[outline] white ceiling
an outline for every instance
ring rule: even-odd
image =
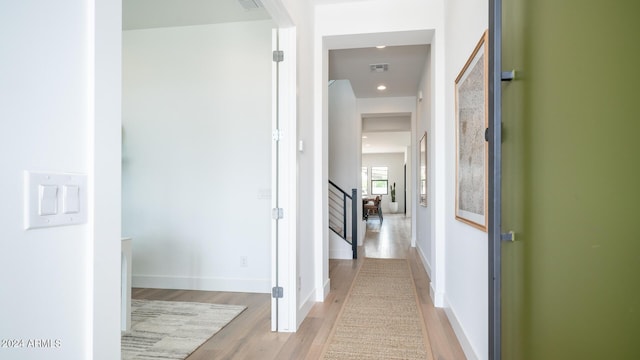
[[[362,154],[379,153],[403,153],[406,147],[411,146],[411,133],[408,131],[399,131],[395,132],[367,132],[362,134]]]
[[[404,45],[400,46],[388,46],[382,49],[374,47],[329,50],[329,76],[331,80],[345,79],[349,80],[357,98],[373,98],[417,96],[420,80],[424,71],[425,64],[429,49],[429,45]],[[400,124],[410,123],[410,114],[363,114],[363,135],[368,137],[362,139],[362,153],[387,153],[404,152],[406,147],[411,144],[409,131],[398,131],[407,129],[393,128]],[[384,72],[371,71],[370,64],[388,64],[388,71]],[[388,88],[384,91],[376,90],[381,83]],[[366,132],[369,128],[376,132]],[[403,118],[408,121],[398,121]]]
[[[123,0],[123,30],[127,30],[151,28],[181,26],[202,25],[220,23],[271,19],[265,8],[246,10],[240,5],[239,0]]]
[[[419,83],[423,73],[432,37],[432,32],[424,31],[420,32],[408,32],[369,34],[335,37],[329,38],[329,80],[345,79],[349,80],[357,98],[372,98],[418,96]],[[362,153],[377,153],[404,152],[406,147],[411,145],[411,133],[405,129],[394,128],[394,123],[398,124],[398,114],[363,114],[363,125],[365,121],[370,120],[369,125],[376,123],[374,132],[366,132],[369,127],[363,126],[363,136],[368,136],[362,139]],[[370,64],[388,63],[388,72],[371,72]],[[384,91],[377,90],[377,86],[382,84],[388,88]],[[378,45],[388,45],[382,49],[375,48]],[[410,123],[410,113],[406,115]],[[388,131],[383,131],[384,127],[389,127]]]
[[[420,79],[423,73],[429,45],[407,45],[403,46],[388,46],[382,49],[374,47],[332,50],[329,51],[329,80],[340,80],[345,79],[349,80],[357,98],[396,97],[417,96]],[[388,71],[382,72],[370,71],[370,64],[388,64]],[[384,91],[380,91],[376,88],[382,84],[388,88]],[[382,43],[378,45],[386,45]]]

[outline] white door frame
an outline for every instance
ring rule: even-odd
[[[263,4],[278,27],[273,33],[273,49],[284,51],[284,58],[280,63],[273,62],[273,84],[272,117],[273,129],[279,132],[278,141],[274,140],[272,150],[272,208],[283,208],[283,218],[272,221],[271,272],[272,287],[283,287],[283,297],[279,299],[272,299],[271,330],[282,332],[295,332],[297,328],[297,213],[297,159],[296,142],[297,138],[296,95],[296,29],[280,0],[264,0]]]
[[[120,283],[120,199],[107,194],[120,194],[120,152],[110,151],[120,147],[121,125],[120,103],[121,93],[121,20],[122,12],[121,3],[104,0],[89,0],[90,14],[94,18],[88,24],[90,51],[88,62],[91,81],[89,85],[93,102],[90,107],[91,140],[89,148],[92,153],[90,174],[92,193],[89,206],[91,214],[92,253],[88,255],[93,272],[87,277],[95,295],[87,299],[87,327],[91,330],[87,337],[87,357],[98,359],[111,359],[120,352],[120,316],[119,301]],[[281,0],[262,0],[263,4],[280,30],[280,46],[285,52],[285,59],[280,68],[279,104],[281,129],[286,134],[281,144],[279,176],[280,183],[280,207],[284,208],[284,217],[280,224],[279,244],[280,284],[285,289],[279,312],[279,331],[293,332],[297,329],[297,295],[296,288],[297,266],[296,227],[297,223],[296,124],[296,30]]]

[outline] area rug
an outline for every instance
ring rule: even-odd
[[[203,343],[226,325],[247,307],[242,306],[170,301],[132,300],[132,325],[130,331],[122,335],[122,360],[165,359],[174,359],[183,360]]]
[[[328,360],[337,359],[433,359],[424,321],[418,303],[415,287],[407,260],[391,259],[374,259],[366,258],[355,279],[323,351],[322,359]]]

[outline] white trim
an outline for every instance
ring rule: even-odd
[[[270,256],[271,266],[271,288],[279,286],[279,282],[277,279],[279,275],[278,260],[279,255],[277,251],[278,245],[278,241],[276,228],[277,220],[271,220],[271,237],[270,235],[271,244],[270,248],[271,252]],[[275,132],[277,118],[278,96],[276,96],[278,89],[278,80],[276,77],[278,63],[272,62],[272,123],[271,130]],[[278,173],[278,168],[275,154],[277,145],[276,141],[271,141],[271,183],[275,185]],[[275,298],[271,298],[271,331],[276,331],[278,322],[278,305]],[[278,29],[272,29],[272,51],[278,50]],[[271,190],[272,194],[271,199],[271,209],[276,208],[277,191],[277,187],[272,185]]]
[[[296,320],[298,315],[297,308],[297,300],[298,296],[297,287],[297,201],[297,151],[296,144],[297,122],[297,70],[296,29],[288,11],[282,0],[262,0],[263,4],[278,28],[279,34],[279,50],[284,51],[284,60],[279,63],[279,86],[277,97],[274,83],[273,106],[273,121],[275,125],[275,101],[278,101],[280,113],[279,122],[279,129],[284,136],[280,141],[280,153],[278,174],[279,178],[278,205],[284,212],[283,219],[278,220],[279,232],[276,246],[275,226],[272,226],[271,260],[272,264],[271,278],[269,282],[270,286],[280,286],[284,288],[284,297],[278,300],[278,312],[275,311],[276,307],[276,301],[272,299],[272,313],[271,330],[275,331],[277,322],[279,332],[295,332],[299,324]],[[278,284],[275,283],[275,270],[276,260],[278,265]],[[272,207],[275,207],[276,196],[272,196]],[[272,177],[275,177],[275,164],[272,168]],[[274,30],[274,51],[276,34]],[[277,193],[272,187],[272,193]],[[276,322],[276,313],[278,317]]]
[[[423,251],[421,247],[416,247],[417,250],[423,265],[429,278],[431,278],[431,268],[430,264]]]
[[[434,307],[444,307],[444,302],[445,296],[444,292],[440,292],[436,291],[434,282],[432,280],[429,285],[429,294],[432,301],[434,305]]]
[[[296,28],[279,29],[281,34],[280,40],[281,48],[285,53],[285,59],[282,64],[281,71],[283,77],[280,86],[281,116],[281,129],[291,136],[285,136],[282,149],[282,155],[286,160],[286,168],[281,169],[282,173],[281,180],[285,180],[281,184],[286,196],[282,198],[282,204],[287,208],[282,230],[286,232],[287,250],[283,255],[287,257],[288,267],[283,275],[287,278],[290,299],[286,309],[289,314],[289,323],[285,326],[279,326],[282,332],[296,332],[300,323],[297,319],[298,297],[297,287],[298,281],[298,256],[297,239],[298,207],[297,137],[292,134],[297,134],[297,34]]]
[[[171,276],[139,275],[132,276],[132,283],[133,287],[147,288],[170,289],[213,291],[242,292],[257,293],[270,293],[271,282],[270,278],[260,279],[213,278],[201,277]]]
[[[314,72],[313,85],[315,89],[314,96],[314,108],[321,111],[315,110],[313,120],[313,171],[314,175],[313,190],[313,203],[316,204],[313,216],[313,223],[315,264],[314,268],[316,292],[316,301],[324,301],[325,297],[320,298],[321,293],[326,296],[323,287],[329,276],[328,271],[328,252],[329,247],[328,220],[326,215],[328,211],[327,199],[328,195],[328,127],[326,117],[326,113],[328,98],[328,68],[327,64],[329,51],[325,48],[322,40],[318,41],[314,38],[313,58],[314,62]]]
[[[316,295],[314,289],[301,303],[301,305],[298,310],[298,322],[297,326],[299,327],[311,310],[312,307],[316,304],[315,299]]]
[[[480,359],[474,349],[466,335],[465,332],[457,318],[454,311],[450,306],[446,298],[444,300],[445,305],[444,310],[447,317],[461,346],[465,355],[468,360],[476,360]]]
[[[327,279],[323,287],[323,292],[322,297],[323,299],[327,297],[330,291],[330,279]]]
[[[429,192],[430,198],[429,202],[431,220],[431,285],[434,289],[432,298],[436,307],[443,307],[443,300],[442,295],[446,286],[446,258],[447,218],[448,211],[446,191],[449,179],[446,171],[447,157],[446,124],[447,120],[445,116],[445,97],[442,90],[446,88],[445,83],[445,56],[444,33],[441,29],[434,33],[431,49],[431,89],[432,95],[431,120],[430,150],[434,155],[429,158],[432,163],[430,170],[432,174],[430,178],[431,183]]]
[[[88,81],[87,88],[89,100],[87,117],[88,127],[88,144],[85,150],[89,152],[88,201],[88,229],[92,242],[87,248],[87,285],[91,292],[87,299],[87,330],[85,347],[87,358],[98,360],[120,358],[120,335],[121,201],[121,93],[122,11],[120,1],[98,0],[88,0],[87,5],[87,37],[89,54],[87,60]]]
[[[297,156],[297,143],[295,134],[297,133],[296,112],[296,71],[297,67],[296,50],[296,28],[279,28],[279,35],[280,50],[284,51],[284,60],[280,63],[279,74],[280,78],[278,99],[280,112],[279,129],[285,135],[280,139],[279,184],[280,190],[278,194],[280,207],[284,209],[284,217],[279,220],[279,244],[278,249],[279,285],[285,289],[283,298],[279,299],[278,326],[278,332],[295,332],[298,326],[297,317],[297,278]]]
[[[417,137],[418,111],[417,100],[416,102],[416,108],[411,114],[411,143],[409,148],[405,152],[405,165],[410,169],[409,174],[410,175],[408,179],[406,177],[406,168],[405,171],[405,181],[410,189],[410,198],[411,234],[411,247],[417,247],[417,206],[418,183],[416,176],[418,164],[417,156]],[[409,157],[408,162],[406,158],[408,155]],[[405,208],[407,205],[405,202]]]
[[[329,258],[332,259],[351,260],[353,254],[351,250],[348,251],[343,249],[331,249],[329,253]]]

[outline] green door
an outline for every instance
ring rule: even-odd
[[[502,84],[503,138],[502,158],[503,232],[516,232],[516,242],[502,244],[502,360],[640,359],[640,2],[629,0],[598,1],[590,0],[503,0],[503,70],[516,69],[516,80]]]

